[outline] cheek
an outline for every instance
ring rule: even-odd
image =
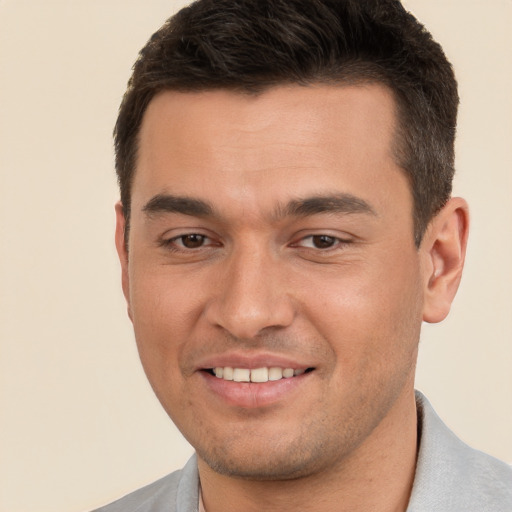
[[[374,265],[369,262],[361,263],[356,270],[348,272],[343,269],[324,281],[319,293],[309,294],[307,310],[310,318],[325,339],[329,339],[338,352],[342,360],[364,359],[361,353],[374,354],[389,354],[409,343],[416,344],[421,323],[421,283],[415,258],[407,262],[401,261],[395,264],[393,260],[381,261]]]
[[[185,333],[190,330],[191,317],[193,308],[191,304],[192,299],[187,289],[175,282],[163,272],[153,272],[136,269],[130,277],[130,303],[132,319],[138,349],[143,366],[154,387],[156,380],[160,381],[170,377],[176,379],[178,373],[177,367],[185,340]]]
[[[197,293],[198,287],[194,285],[194,281],[172,274],[166,265],[138,265],[135,260],[130,270],[130,301],[135,323],[147,330],[157,332],[161,330],[166,331],[166,325],[173,326],[172,333],[176,327],[185,326],[188,318],[194,313],[198,300]]]

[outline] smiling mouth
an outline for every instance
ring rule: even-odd
[[[226,367],[214,367],[216,368],[205,369],[206,372],[218,378],[226,381],[260,383],[265,383],[271,381],[278,381],[282,379],[287,379],[299,376],[314,370],[314,368],[300,369],[273,367],[265,367],[253,369]]]

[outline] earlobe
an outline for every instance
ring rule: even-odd
[[[121,267],[122,277],[122,287],[125,298],[127,302],[128,310],[128,314],[131,320],[131,313],[129,295],[129,283],[128,260],[128,251],[125,237],[126,223],[123,206],[120,201],[115,204],[116,220],[115,243]]]
[[[425,280],[424,287],[425,292],[423,314],[423,320],[430,323],[441,322],[448,314],[459,285],[464,264],[467,243],[469,223],[469,213],[466,201],[460,198],[451,198],[431,222],[423,240],[421,248],[425,256],[424,275]]]

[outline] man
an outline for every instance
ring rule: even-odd
[[[117,213],[116,243],[122,267],[123,285],[143,367],[163,407],[197,452],[185,468],[100,510],[104,512],[274,510],[346,511],[512,511],[512,470],[507,465],[464,445],[443,425],[423,396],[414,393],[414,376],[421,322],[440,322],[447,315],[461,277],[468,231],[468,212],[465,200],[450,197],[458,94],[452,68],[428,32],[395,0],[200,0],[171,18],[141,51],[120,110],[116,131],[116,165],[122,194]]]

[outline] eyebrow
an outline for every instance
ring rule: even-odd
[[[213,215],[213,208],[208,202],[201,200],[184,196],[177,196],[166,194],[158,194],[147,202],[143,208],[143,210],[149,217],[162,213],[176,213],[193,216],[203,217]]]
[[[377,216],[375,210],[364,200],[350,194],[340,193],[341,194],[323,195],[294,199],[282,206],[278,206],[273,216],[276,220],[287,217],[305,217],[317,214],[328,213],[357,214],[369,214]],[[175,213],[192,216],[203,217],[216,216],[215,210],[209,202],[202,200],[185,196],[176,196],[168,194],[157,194],[146,203],[142,210],[150,217],[163,213]]]
[[[361,214],[369,214],[377,216],[375,210],[366,201],[351,194],[341,193],[330,195],[321,195],[299,199],[292,200],[286,204],[284,208],[278,208],[278,217],[291,216],[301,217],[324,213]]]

